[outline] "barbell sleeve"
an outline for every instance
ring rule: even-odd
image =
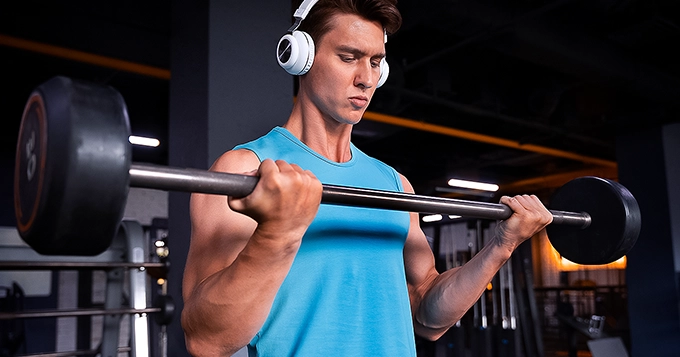
[[[414,194],[323,184],[322,203],[425,213],[436,213],[494,220],[501,220],[509,218],[513,212],[508,205],[419,195]],[[146,164],[132,164],[130,168],[130,186],[163,190],[225,195],[235,197],[244,197],[251,193],[257,184],[259,177],[184,168],[177,168]],[[553,217],[553,223],[587,228],[592,223],[589,213],[550,210]]]

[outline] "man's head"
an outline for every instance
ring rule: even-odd
[[[324,119],[345,124],[355,124],[359,122],[371,99],[382,77],[381,63],[384,62],[385,53],[384,34],[396,31],[401,24],[401,17],[395,6],[396,0],[320,0],[312,9],[298,30],[308,31],[315,44],[314,63],[306,74],[300,77],[298,99],[302,106],[319,112]]]
[[[348,14],[357,15],[370,21],[375,21],[381,24],[387,35],[391,35],[397,31],[401,25],[402,19],[399,11],[396,6],[397,0],[319,0],[312,8],[298,30],[308,33],[316,43],[319,43],[324,35],[331,29],[331,19],[334,14]]]
[[[386,42],[388,34],[393,34],[401,26],[401,16],[396,6],[396,0],[304,0],[294,13],[296,20],[294,24],[280,40],[277,46],[277,59],[280,66],[290,74],[297,75],[304,75],[312,66],[318,45],[333,27],[333,22],[335,18],[342,15],[349,16],[354,16],[363,20],[377,24],[381,30],[383,42]],[[383,60],[381,64],[381,74],[378,87],[385,83],[389,73],[387,62]]]

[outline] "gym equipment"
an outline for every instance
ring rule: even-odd
[[[304,0],[294,14],[295,22],[288,30],[286,34],[282,36],[277,45],[277,60],[280,66],[288,73],[292,75],[302,75],[308,72],[312,65],[314,60],[315,50],[315,45],[313,40],[309,34],[303,31],[297,30],[312,8],[319,0]],[[380,62],[380,74],[377,82],[376,87],[382,86],[386,81],[389,74],[389,66],[383,57]],[[385,33],[383,42],[387,43],[387,34]]]
[[[616,182],[598,178],[578,178],[569,182],[557,190],[551,198],[550,203],[551,207],[560,210],[579,210],[589,212],[598,212],[598,219],[593,219],[588,230],[591,234],[583,235],[580,230],[566,226],[550,225],[547,229],[548,235],[553,246],[562,256],[572,261],[582,264],[602,264],[602,262],[612,262],[624,256],[636,242],[641,226],[641,218],[637,202],[630,192],[623,186]],[[618,241],[608,238],[614,236],[619,237]],[[602,210],[609,210],[605,214]]]
[[[0,320],[36,318],[57,317],[67,317],[85,316],[108,315],[141,314],[153,313],[156,321],[161,321],[166,324],[165,321],[169,323],[172,319],[174,312],[174,302],[167,294],[162,301],[163,305],[141,309],[124,308],[118,309],[84,309],[62,310],[29,311],[25,312],[0,312]]]
[[[95,255],[106,249],[115,233],[122,214],[129,186],[243,197],[252,192],[258,181],[258,177],[188,169],[184,169],[131,163],[128,115],[122,96],[113,88],[76,81],[63,77],[55,77],[36,88],[29,98],[22,119],[16,155],[14,198],[18,230],[23,239],[39,253],[57,255]],[[613,181],[585,176],[561,188],[555,199],[558,208],[574,211],[552,210],[553,222],[550,226],[563,225],[568,228],[549,231],[551,241],[556,242],[558,252],[565,250],[567,258],[580,264],[605,264],[619,259],[635,244],[641,225],[639,207],[633,196],[621,185]],[[439,213],[497,220],[508,219],[513,211],[505,205],[329,185],[323,185],[323,203],[428,213]]]
[[[110,87],[90,85],[62,77],[58,77],[47,82],[31,95],[25,108],[21,125],[17,150],[14,181],[15,197],[14,203],[18,230],[27,243],[40,253],[52,255],[96,255],[108,248],[122,218],[128,190],[131,147],[128,142],[129,128],[124,100],[116,90]],[[39,240],[48,235],[51,247],[40,247]]]
[[[148,297],[158,290],[148,288],[159,283],[149,274],[151,269],[167,270],[169,266],[165,263],[148,262],[150,243],[146,236],[144,227],[137,221],[125,220],[119,223],[119,228],[109,248],[100,255],[85,257],[63,256],[49,256],[39,255],[34,249],[9,239],[0,247],[0,270],[34,270],[69,271],[78,270],[78,277],[77,293],[79,306],[88,308],[66,309],[34,309],[19,307],[6,311],[0,312],[0,322],[6,321],[10,322],[27,319],[73,316],[79,320],[66,325],[73,326],[78,330],[75,346],[80,348],[89,347],[91,335],[79,333],[81,331],[89,332],[96,327],[92,322],[92,316],[101,316],[100,344],[95,353],[80,351],[49,353],[43,353],[40,357],[56,355],[62,356],[89,355],[116,356],[119,350],[120,334],[127,332],[126,340],[128,344],[127,351],[133,356],[149,356],[150,348],[160,345],[164,335],[162,331],[172,320],[175,313],[175,305],[171,296],[167,294],[167,283],[163,283],[161,291],[153,298]],[[106,278],[96,277],[96,283],[105,285],[94,289],[94,279],[90,270],[99,270],[105,273]],[[93,301],[93,292],[103,290],[104,300],[102,307]],[[128,320],[129,329],[120,329],[122,320]],[[160,329],[162,333],[153,333],[154,329]],[[39,336],[48,331],[35,332]],[[153,318],[156,324],[149,322]],[[153,304],[149,304],[149,300],[153,300]]]
[[[143,263],[119,262],[82,262],[60,261],[55,262],[17,261],[0,261],[0,270],[38,270],[61,269],[93,269],[97,268],[101,269],[124,268],[142,268],[147,269],[151,268],[164,269],[168,269],[169,264],[165,263],[153,263],[149,262]]]

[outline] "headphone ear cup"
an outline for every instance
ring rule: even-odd
[[[380,62],[380,74],[376,88],[378,88],[382,86],[386,81],[389,75],[389,66],[384,57],[383,57]]]
[[[280,66],[290,74],[295,75],[303,75],[310,69],[313,63],[315,50],[314,43],[310,35],[302,31],[294,31],[293,33],[284,35],[279,41],[277,47],[277,60]]]

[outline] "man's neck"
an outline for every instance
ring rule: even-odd
[[[321,113],[314,105],[305,105],[303,101],[297,101],[294,106],[290,116],[284,127],[305,144],[314,151],[332,161],[340,163],[346,162],[351,159],[351,154],[350,145],[352,125],[341,123],[330,117]]]

